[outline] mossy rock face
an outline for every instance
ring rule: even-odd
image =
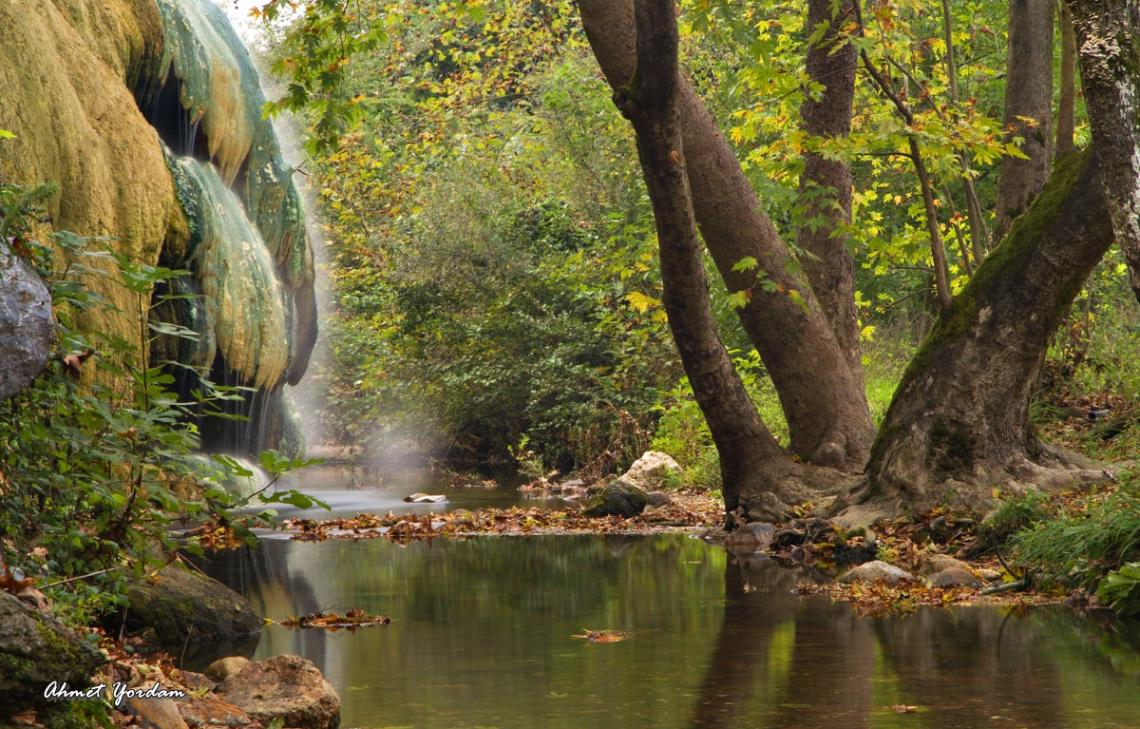
[[[617,516],[628,518],[635,516],[643,512],[648,502],[647,494],[642,490],[619,479],[609,483],[600,491],[590,498],[582,512],[583,515],[591,517]]]
[[[90,678],[105,661],[104,655],[76,633],[48,615],[41,613],[4,591],[0,591],[0,695],[4,706],[20,709],[45,706],[44,689],[52,682],[67,683],[69,688],[80,689],[90,685]]]
[[[211,662],[219,656],[210,653],[230,653],[235,647],[237,652],[255,647],[263,621],[244,598],[221,583],[172,564],[159,571],[155,579],[135,580],[128,589],[127,631],[134,633],[152,627],[160,644],[180,655],[186,647],[202,648],[187,659],[189,663]]]

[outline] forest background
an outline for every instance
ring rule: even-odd
[[[613,104],[572,3],[476,2],[450,3],[311,3],[304,12],[280,2],[265,8],[271,23],[262,47],[289,85],[276,110],[304,111],[311,121],[306,144],[326,228],[334,295],[327,357],[312,374],[327,397],[320,410],[324,434],[369,453],[411,445],[447,459],[520,461],[534,477],[552,470],[594,476],[621,470],[648,447],[670,453],[684,466],[683,483],[719,486],[717,454],[668,332],[650,203],[638,169],[634,135]],[[823,33],[808,22],[806,3],[681,3],[679,28],[684,65],[785,242],[797,240],[797,231],[820,229],[844,243],[854,260],[856,305],[868,404],[878,426],[907,363],[940,307],[937,279],[944,274],[949,295],[960,291],[1010,221],[997,213],[1002,164],[1086,145],[1091,140],[1082,95],[1073,88],[1074,54],[1062,48],[1072,20],[1056,11],[1049,118],[1005,117],[1010,10],[1003,2],[945,2],[932,13],[929,2],[868,3],[863,29],[872,65],[890,70],[887,90],[910,103],[912,119],[902,118],[892,97],[863,69],[856,76],[851,131],[846,137],[813,136],[801,127],[800,105],[825,91],[804,65],[808,49]],[[1138,317],[1121,254],[1113,249],[1093,274],[1055,337],[1034,398],[1033,421],[1061,432],[1055,416],[1115,406],[1114,417],[1127,416],[1139,381],[1133,359]],[[736,313],[753,293],[723,286],[706,252],[712,306],[718,329],[764,421],[785,446],[789,431],[774,388]],[[839,224],[800,182],[807,152],[851,165],[851,220]],[[1075,445],[1111,460],[1133,451],[1132,433],[1105,440],[1085,428]],[[932,196],[928,204],[909,147],[916,139]]]

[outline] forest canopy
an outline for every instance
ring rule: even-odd
[[[332,438],[367,445],[413,441],[444,457],[515,458],[539,474],[550,468],[596,476],[621,469],[650,445],[681,458],[688,479],[721,486],[728,512],[744,519],[786,516],[793,504],[843,490],[835,506],[853,520],[947,503],[973,507],[994,493],[1104,479],[1108,470],[1041,437],[1046,414],[1081,392],[1134,394],[1127,351],[1134,343],[1136,308],[1124,275],[1133,260],[1129,200],[1135,112],[1121,106],[1134,96],[1137,22],[1124,3],[960,2],[814,0],[736,5],[722,2],[359,2],[278,0],[262,8],[273,67],[286,85],[270,112],[301,111],[309,122],[306,139],[327,220],[336,302],[333,353],[318,372],[330,392],[326,418]]]

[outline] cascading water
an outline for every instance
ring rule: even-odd
[[[260,115],[265,101],[252,60],[221,9],[207,0],[157,0],[163,23],[164,49],[156,77],[142,77],[135,91],[140,109],[161,136],[180,205],[189,223],[190,235],[186,246],[163,248],[161,264],[191,271],[191,277],[155,294],[159,298],[171,293],[179,297],[154,309],[163,320],[197,331],[199,339],[161,342],[151,354],[154,361],[176,360],[183,364],[172,372],[184,397],[202,388],[202,377],[229,387],[247,388],[240,400],[221,403],[224,417],[204,417],[201,427],[205,447],[243,455],[271,446],[294,455],[304,448],[299,419],[283,385],[297,383],[306,369],[317,333],[312,251],[307,241],[302,202],[270,122]]]

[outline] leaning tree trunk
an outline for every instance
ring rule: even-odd
[[[1051,166],[1051,142],[1053,55],[1053,20],[1055,0],[1009,0],[1009,39],[1006,92],[1003,123],[1013,136],[1025,139],[1022,149],[1028,159],[1003,157],[1000,165],[994,234],[995,244],[1009,230],[1011,222],[1027,208],[1049,178]]]
[[[678,89],[677,32],[673,0],[646,0],[637,4],[636,68],[652,70],[637,72],[614,93],[614,101],[636,131],[638,154],[653,209],[659,245],[664,304],[672,334],[695,397],[708,424],[720,458],[726,508],[730,513],[740,506],[740,492],[759,487],[775,504],[801,501],[807,493],[790,485],[787,476],[802,468],[788,457],[763,424],[718,336],[709,298],[686,167],[677,101]]]
[[[989,255],[948,310],[942,313],[903,376],[875,443],[867,469],[868,482],[861,491],[839,498],[835,507],[849,522],[866,522],[877,516],[924,510],[945,502],[971,509],[989,501],[991,489],[1018,483],[1039,485],[1054,477],[1071,483],[1089,474],[1043,468],[1075,464],[1036,440],[1029,419],[1030,394],[1052,336],[1087,277],[1112,242],[1113,235],[1096,152],[1092,149],[1064,159],[1029,210],[1015,221],[1004,241]]]
[[[860,373],[851,368],[809,284],[791,273],[791,256],[742,171],[736,156],[689,81],[681,78],[677,92],[686,166],[697,224],[721,276],[730,291],[751,291],[750,303],[738,312],[744,329],[759,352],[776,389],[789,426],[792,452],[811,463],[857,469],[865,461],[874,433]],[[610,85],[619,92],[633,75],[636,64],[633,1],[629,0],[577,0],[589,43]],[[760,269],[780,290],[769,293],[758,286],[757,272],[731,270],[745,257],[757,259]],[[802,295],[802,306],[787,293],[791,289]]]
[[[799,195],[810,223],[801,225],[797,233],[797,246],[810,255],[802,257],[803,268],[852,373],[862,388],[863,382],[862,359],[854,287],[854,259],[848,248],[850,237],[844,231],[852,219],[852,175],[850,165],[845,159],[808,150],[803,154],[804,168],[800,178]],[[806,58],[806,71],[811,81],[824,87],[819,99],[807,94],[800,108],[803,130],[815,143],[825,144],[830,140],[846,137],[850,134],[858,53],[854,44],[843,39],[841,32],[853,13],[853,0],[843,0],[837,5],[831,0],[808,0],[807,29],[812,30],[822,25],[826,30],[819,41],[809,46]]]
[[[1029,395],[1050,339],[1092,269],[1116,237],[1125,250],[1140,251],[1140,7],[1132,0],[1069,0],[1078,37],[1078,57],[1092,134],[1092,147],[1058,162],[1051,180],[938,321],[904,375],[872,451],[863,488],[838,499],[835,508],[847,522],[865,522],[878,515],[917,511],[950,500],[976,510],[996,487],[1047,486],[1107,478],[1107,471],[1074,469],[1083,459],[1047,447],[1036,440],[1028,418]]]
[[[1094,140],[1097,145],[1114,153],[1104,155],[1103,176],[1112,223],[1128,266],[1132,291],[1140,300],[1140,8],[1134,0],[1070,0],[1069,5],[1073,17],[1078,43],[1082,84]]]

